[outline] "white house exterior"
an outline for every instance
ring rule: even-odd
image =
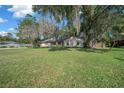
[[[51,45],[51,43],[42,43],[41,42],[40,47],[50,47]]]
[[[63,43],[64,47],[83,47],[84,40],[80,38],[75,37],[71,37],[66,39],[55,41],[57,40],[52,39],[48,39],[44,41],[43,40],[40,46],[43,47],[48,47],[52,46],[52,45],[57,43],[62,45]]]
[[[67,47],[83,47],[84,40],[80,38],[75,37],[71,37],[68,39],[64,40],[64,46]]]

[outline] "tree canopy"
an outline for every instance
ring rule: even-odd
[[[56,5],[47,6],[43,5],[44,6],[38,5],[33,5],[33,10],[36,14],[40,14],[41,18],[43,18],[42,20],[38,21],[34,20],[34,17],[29,16],[29,15],[24,18],[23,21],[21,21],[18,28],[19,28],[19,32],[23,32],[20,34],[24,33],[23,38],[25,37],[26,38],[33,41],[39,36],[39,32],[40,34],[40,38],[41,36],[49,38],[52,37],[56,38],[56,39],[60,37],[75,36],[80,37],[81,33],[83,33],[83,37],[85,40],[85,44],[84,42],[85,47],[92,47],[97,41],[106,42],[110,42],[111,39],[117,38],[119,33],[123,32],[124,26],[123,21],[124,23],[124,17],[123,19],[124,13],[124,7],[122,6],[104,5],[66,5],[62,6]],[[28,31],[28,35],[26,34]],[[50,21],[51,19],[51,23]],[[37,27],[36,25],[37,23]]]

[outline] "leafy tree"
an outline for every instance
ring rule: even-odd
[[[80,36],[80,35],[83,31],[84,35],[85,43],[84,42],[85,47],[91,47],[99,41],[100,42],[106,43],[110,43],[111,40],[113,40],[118,37],[118,34],[123,31],[124,28],[123,23],[123,18],[124,12],[123,14],[124,7],[122,6],[100,5],[102,6],[93,5],[87,6],[82,5],[76,6],[66,6],[68,5],[62,6],[57,6],[59,5],[53,6],[46,6],[34,5],[33,7],[33,11],[39,13],[43,19],[41,20],[37,23],[36,20],[34,20],[34,18],[30,16],[26,17],[21,23],[19,27],[19,31],[21,31],[20,37],[21,36],[23,35],[23,38],[29,40],[30,42],[34,42],[37,41],[38,39],[36,40],[36,37],[40,37],[42,36],[46,38],[50,38],[52,37],[56,39],[56,40],[59,38],[63,38],[73,36]],[[67,24],[61,28],[59,27],[62,22],[64,25],[64,22],[67,22]],[[51,23],[50,21],[51,19]],[[66,31],[65,29],[66,27]]]
[[[11,33],[6,33],[8,34],[4,36],[0,35],[0,39],[1,43],[3,41],[13,41],[14,39]]]
[[[19,32],[16,34],[20,37],[18,38],[23,41],[26,40],[26,42],[31,42],[29,43],[33,44],[34,47],[38,47],[39,46],[36,42],[37,40],[35,39],[39,39],[39,28],[38,30],[39,26],[39,25],[36,21],[34,17],[30,15],[26,15],[26,17],[22,20],[20,22],[17,29],[18,29]]]

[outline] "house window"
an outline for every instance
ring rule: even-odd
[[[79,46],[79,42],[77,42],[78,47]]]
[[[67,42],[67,46],[69,46],[69,42]]]

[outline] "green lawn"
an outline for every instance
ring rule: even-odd
[[[82,87],[124,87],[124,48],[113,49],[112,51],[100,51],[98,50],[94,52],[94,51],[87,50],[83,49],[69,49],[71,48],[65,49],[52,49],[50,50],[46,48],[36,49],[32,49],[28,48],[30,49],[10,49],[0,50],[0,87]]]

